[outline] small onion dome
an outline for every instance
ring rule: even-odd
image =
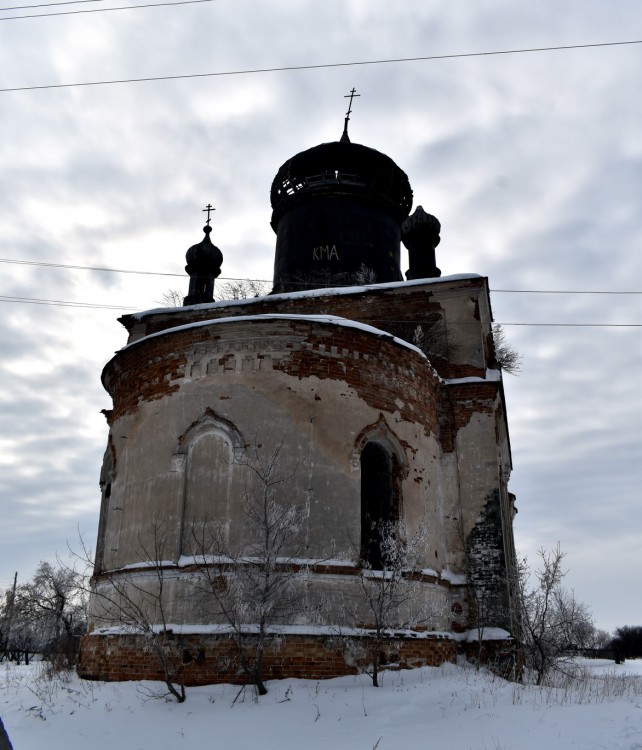
[[[214,279],[220,275],[223,258],[222,251],[211,242],[209,235],[213,229],[207,224],[203,229],[205,235],[202,241],[190,247],[186,254],[187,264],[185,268],[190,277],[189,294],[184,300],[184,305],[200,304],[213,301]]]
[[[401,235],[403,243],[408,248],[410,267],[406,275],[406,279],[431,278],[439,277],[442,273],[436,265],[435,248],[439,245],[441,225],[436,217],[425,212],[422,206],[418,206],[414,212],[403,221],[401,228]]]
[[[434,216],[425,212],[420,204],[413,213],[404,220],[402,224],[402,241],[407,245],[406,240],[412,241],[412,237],[419,236],[425,241],[429,241],[434,248],[440,243],[440,235],[441,225],[438,219]]]
[[[338,196],[345,195],[358,197],[380,206],[400,222],[407,216],[412,206],[412,192],[407,175],[386,155],[372,148],[342,140],[337,142],[324,143],[295,155],[281,166],[271,186],[272,227],[276,231],[279,220],[292,205],[314,196],[329,195]]]
[[[223,255],[219,248],[212,243],[209,236],[212,231],[212,227],[208,225],[203,228],[205,235],[202,241],[190,247],[186,254],[186,259],[187,263],[186,270],[190,274],[189,266],[197,270],[213,269],[214,275],[218,277],[223,260]]]

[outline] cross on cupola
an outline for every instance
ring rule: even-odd
[[[211,222],[211,212],[215,210],[209,202],[203,211],[207,213],[207,224],[203,227],[204,237],[200,242],[190,247],[186,255],[187,264],[185,269],[190,278],[189,291],[183,302],[184,306],[213,302],[214,280],[220,275],[223,258],[220,249],[211,243],[210,236],[212,231]]]
[[[207,212],[207,220],[206,225],[209,226],[210,224],[211,219],[210,212],[216,210],[209,202],[205,209],[203,209],[203,212]]]
[[[341,137],[340,142],[350,142],[348,134],[348,123],[350,119],[350,115],[352,111],[353,98],[361,96],[356,93],[356,89],[353,87],[349,94],[344,96],[344,98],[350,98],[349,107],[345,117],[343,133]]]

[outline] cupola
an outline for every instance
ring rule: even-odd
[[[402,280],[400,265],[401,224],[412,208],[412,192],[407,175],[390,157],[372,148],[351,142],[347,132],[349,109],[340,141],[324,143],[296,154],[282,165],[274,178],[271,189],[272,226],[277,236],[274,273],[274,291],[295,291],[300,289],[385,282]]]

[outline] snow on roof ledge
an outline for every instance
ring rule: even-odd
[[[205,310],[214,308],[253,304],[263,301],[269,296],[269,300],[291,299],[327,296],[337,296],[369,292],[375,290],[384,290],[402,288],[463,280],[481,279],[485,277],[474,273],[464,273],[432,278],[393,282],[363,286],[328,288],[317,289],[279,294],[235,300],[222,300],[217,302],[205,303],[184,307],[176,307],[156,308],[129,314],[132,318],[139,321],[148,316],[161,313],[170,314],[177,313],[188,310]]]
[[[428,639],[445,639],[466,642],[501,640],[513,640],[511,634],[504,629],[493,627],[478,628],[459,633],[448,631],[414,630],[409,628],[387,629],[383,632],[384,638],[403,638],[423,640]],[[284,625],[267,626],[268,632],[283,635],[302,635],[322,637],[353,636],[366,636],[374,634],[370,628],[346,627],[331,625]],[[183,635],[192,635],[196,634],[207,635],[227,634],[232,632],[232,627],[224,624],[202,624],[168,623],[164,626],[167,631]],[[87,635],[96,636],[123,635],[141,633],[133,626],[112,624],[105,626],[98,626]],[[240,627],[243,633],[258,633],[259,625],[249,623]],[[163,625],[154,625],[152,631],[158,633],[163,632]]]
[[[425,353],[414,345],[387,332],[372,326],[334,315],[306,315],[267,313],[268,314],[237,316],[198,321],[165,329],[133,341],[120,350],[124,351],[155,338],[195,328],[217,325],[222,325],[241,322],[265,322],[269,320],[289,320],[325,324],[357,329],[380,337],[389,339],[395,343],[413,351],[423,358],[427,360]]]
[[[498,382],[502,380],[502,375],[501,370],[493,369],[486,369],[486,373],[484,378],[476,376],[470,376],[459,378],[455,378],[443,379],[447,384],[452,385],[471,383],[487,382],[491,381]]]

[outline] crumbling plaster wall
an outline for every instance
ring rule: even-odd
[[[160,517],[170,527],[181,527],[187,462],[181,455],[181,436],[207,412],[231,423],[245,439],[245,448],[269,452],[282,441],[283,466],[295,473],[288,491],[304,505],[309,516],[301,542],[313,557],[324,557],[332,546],[347,555],[355,555],[354,540],[359,538],[360,512],[360,476],[358,436],[379,424],[401,448],[406,459],[402,472],[403,511],[411,529],[423,521],[431,528],[431,553],[443,561],[447,555],[441,529],[441,502],[445,490],[439,472],[440,447],[430,391],[440,387],[427,361],[411,350],[358,329],[345,331],[336,326],[327,327],[334,338],[326,338],[327,330],[313,323],[296,323],[303,330],[293,331],[291,321],[250,321],[225,324],[226,334],[203,339],[186,354],[180,372],[172,372],[177,342],[171,333],[136,345],[136,367],[151,377],[154,367],[169,368],[154,378],[163,392],[160,398],[132,398],[129,390],[138,383],[138,373],[114,359],[113,371],[106,376],[115,393],[111,435],[116,463],[110,497],[113,534],[107,523],[104,567],[111,569],[138,562],[141,540],[149,537],[152,519]],[[242,472],[238,472],[225,513],[232,513],[232,525],[240,526],[245,485]],[[318,340],[333,341],[339,333],[353,350],[339,353],[334,343],[320,353]],[[169,545],[169,559],[177,560],[182,552],[178,530]],[[411,389],[401,387],[400,379],[412,381]],[[261,327],[271,334],[261,343]],[[122,513],[122,523],[117,525],[114,513]],[[237,356],[229,357],[229,349],[238,348]],[[314,339],[317,351],[306,346]],[[146,358],[142,349],[152,343]],[[268,356],[271,364],[263,369]]]
[[[467,276],[445,277],[431,280],[374,285],[368,287],[272,295],[252,299],[224,301],[184,308],[178,307],[123,316],[120,320],[128,330],[130,343],[162,330],[186,324],[235,316],[271,314],[330,314],[369,324],[411,341],[417,324],[427,334],[435,323],[444,323],[448,348],[447,357],[433,363],[441,376],[450,378],[472,375],[483,376],[489,359],[488,340],[492,318],[487,278],[472,274]]]
[[[486,536],[494,534],[489,550],[512,544],[512,527],[494,522],[507,515],[488,513],[489,498],[507,496],[498,476],[510,473],[510,458],[500,382],[485,380],[491,317],[486,278],[473,277],[423,285],[391,285],[380,290],[311,296],[291,295],[187,308],[124,320],[136,345],[124,349],[106,366],[103,381],[115,400],[110,413],[109,497],[103,497],[99,570],[112,570],[141,562],[141,544],[150,549],[153,521],[157,518],[168,528],[167,561],[173,567],[185,556],[190,520],[185,514],[187,474],[197,471],[197,449],[190,454],[183,443],[192,427],[207,416],[234,426],[246,451],[258,445],[263,452],[283,442],[282,453],[294,474],[289,496],[304,505],[308,519],[297,541],[311,558],[326,558],[329,550],[354,562],[360,531],[360,485],[359,440],[380,430],[396,443],[404,457],[401,483],[402,511],[411,531],[423,522],[429,529],[422,567],[438,574],[427,578],[422,596],[434,615],[431,626],[446,629],[456,620],[460,629],[468,616],[462,591],[438,578],[440,571],[463,576],[482,561]],[[362,329],[280,318],[234,321],[227,317],[260,313],[318,313],[322,311],[370,323],[394,334],[400,318],[410,325],[445,320],[451,353],[440,375],[461,380],[441,381],[425,358],[409,348]],[[243,528],[244,473],[227,466],[227,501],[213,510],[205,499],[189,508],[219,518],[233,533]],[[166,583],[167,611],[179,622],[197,622],[199,615],[189,603],[190,569],[175,568]],[[353,575],[315,574],[310,585],[316,595],[326,591],[340,598],[353,596],[356,579]],[[141,341],[139,337],[162,331],[168,332]],[[172,331],[168,327],[204,323]]]

